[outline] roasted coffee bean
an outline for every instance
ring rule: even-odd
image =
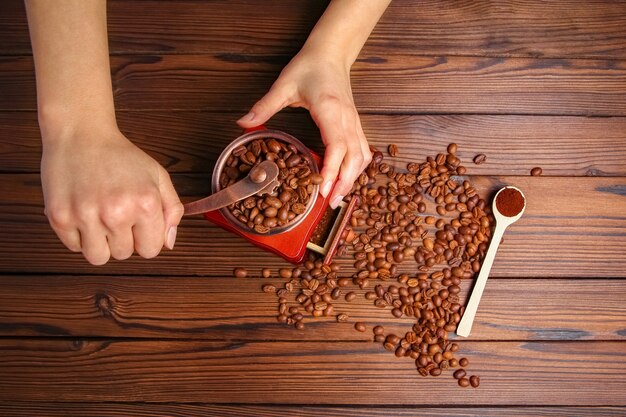
[[[470,382],[468,378],[462,378],[458,380],[458,385],[462,387],[468,387],[470,384]]]
[[[457,369],[453,374],[454,378],[456,379],[460,379],[466,376],[466,371],[463,369]]]
[[[293,274],[292,269],[288,268],[280,268],[279,271],[279,276],[282,278],[288,279],[292,277]]]
[[[267,285],[263,285],[262,290],[266,293],[274,293],[276,292],[276,288],[275,286],[270,284],[265,284]]]
[[[538,167],[533,167],[530,172],[531,176],[538,176],[542,175],[542,168]]]
[[[380,335],[384,334],[384,327],[379,325],[373,328],[373,333],[376,335]]]
[[[247,276],[248,272],[246,268],[234,268],[233,273],[234,277],[240,278],[244,278]]]
[[[347,292],[345,296],[345,300],[349,302],[353,301],[356,297],[356,293],[354,292]]]
[[[264,278],[269,278],[271,275],[271,270],[268,268],[263,268],[262,271],[261,276]]]
[[[339,322],[345,322],[349,320],[349,316],[346,314],[339,314],[336,316],[336,320]]]
[[[390,144],[388,147],[388,152],[391,157],[396,157],[398,154],[398,149],[397,145],[393,144]]]
[[[461,358],[459,361],[459,365],[462,367],[467,367],[469,364],[469,360],[466,358]]]
[[[361,322],[356,322],[354,326],[355,329],[360,332],[364,332],[366,331],[366,327],[365,323]]]
[[[480,383],[480,379],[478,376],[474,375],[472,375],[471,377],[470,375],[469,381],[472,387],[476,388],[479,387]]]
[[[482,154],[478,154],[474,157],[473,162],[478,165],[482,164],[482,163],[486,162],[486,155],[481,153]]]

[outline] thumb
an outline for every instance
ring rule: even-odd
[[[177,231],[177,227],[181,219],[184,212],[183,206],[174,188],[168,173],[164,169],[160,169],[159,188],[163,210],[165,229],[165,245],[169,250],[173,249],[175,243]]]
[[[243,128],[249,128],[258,126],[266,122],[275,114],[288,105],[288,98],[280,88],[273,86],[264,97],[263,97],[253,106],[249,112],[236,122]]]

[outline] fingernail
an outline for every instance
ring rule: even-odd
[[[245,115],[238,120],[238,122],[248,122],[253,120],[255,116],[255,113],[253,112],[249,112],[249,113]]]
[[[174,247],[175,242],[177,233],[177,228],[176,226],[172,226],[168,231],[165,245],[168,249],[172,250]]]
[[[340,203],[343,200],[344,196],[340,195],[338,196],[337,196],[331,201],[330,206],[333,209],[337,208],[337,207]]]
[[[323,197],[326,198],[328,195],[331,189],[332,185],[332,181],[329,180],[324,183],[324,184],[321,188],[320,192]]]

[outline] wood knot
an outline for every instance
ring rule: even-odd
[[[115,308],[113,300],[105,293],[98,293],[95,297],[95,305],[98,310],[105,316],[111,316]]]
[[[78,351],[82,349],[86,344],[87,343],[83,340],[73,340],[71,345],[71,349],[74,351]]]

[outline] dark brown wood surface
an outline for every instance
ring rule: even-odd
[[[111,276],[105,281],[96,276],[35,276],[21,277],[6,275],[0,277],[0,336],[120,337],[175,339],[180,338],[216,340],[256,340],[311,341],[320,340],[371,341],[373,334],[352,331],[353,322],[362,321],[372,326],[380,324],[389,332],[404,334],[411,328],[412,320],[393,318],[390,309],[373,309],[373,302],[363,298],[367,289],[362,290],[355,286],[346,287],[343,292],[355,291],[358,299],[350,303],[342,298],[334,302],[335,310],[349,315],[351,322],[339,324],[332,318],[306,319],[306,331],[296,331],[275,321],[277,297],[261,292],[262,285],[269,283],[281,288],[285,281],[279,278],[265,279],[259,277],[242,279],[222,278]],[[488,296],[482,301],[472,332],[473,337],[480,340],[616,340],[626,340],[626,289],[620,280],[598,279],[493,279],[489,281]],[[461,295],[464,302],[470,289],[470,282],[463,282]],[[555,296],[568,302],[554,303]],[[288,300],[296,306],[293,294]]]
[[[447,113],[577,115],[592,116],[626,116],[626,97],[621,92],[626,89],[626,60],[517,58],[452,56],[424,56],[408,53],[398,53],[382,57],[362,55],[352,68],[352,86],[355,102],[361,111],[371,113]],[[193,110],[245,112],[265,94],[290,57],[279,55],[264,56],[200,55],[155,55],[117,55],[111,59],[114,92],[118,110]],[[0,71],[7,76],[0,92],[5,98],[0,105],[0,110],[36,110],[36,100],[32,56],[7,56],[0,58]]]
[[[174,415],[179,417],[225,416],[248,417],[266,416],[271,417],[293,416],[310,417],[326,416],[337,417],[386,417],[392,415],[398,417],[465,417],[474,416],[495,417],[500,416],[523,417],[570,417],[574,415],[580,417],[612,417],[623,416],[626,411],[625,407],[455,407],[451,406],[437,407],[390,407],[383,405],[377,407],[331,406],[248,405],[190,404],[94,403],[77,403],[8,402],[0,404],[0,411],[16,417],[25,416],[30,417],[34,415],[56,417],[109,417],[120,416],[129,417],[142,416],[168,417]]]
[[[525,216],[508,230],[500,248],[470,338],[459,340],[460,352],[471,360],[467,371],[482,376],[480,389],[461,390],[449,374],[436,378],[420,378],[411,359],[399,359],[371,341],[374,324],[401,335],[411,327],[411,320],[394,318],[387,309],[374,308],[358,288],[355,302],[336,302],[335,309],[350,315],[350,322],[307,318],[302,332],[276,322],[276,297],[261,292],[262,283],[283,281],[258,277],[265,265],[275,271],[288,263],[197,217],[183,218],[175,249],[148,261],[137,257],[95,268],[62,246],[46,222],[39,175],[40,147],[33,66],[22,0],[0,1],[0,415],[23,416],[125,415],[342,416],[620,416],[626,414],[626,22],[626,1],[428,1],[394,0],[372,34],[352,72],[354,96],[369,143],[382,150],[395,142],[401,154],[389,162],[397,168],[443,151],[450,141],[459,144],[459,154],[480,194],[488,198],[504,183],[519,186],[528,197]],[[313,1],[108,1],[112,74],[120,128],[129,138],[167,168],[183,200],[208,195],[212,169],[219,152],[241,132],[234,122],[262,95],[301,45],[328,2]],[[267,125],[290,132],[321,154],[324,150],[317,129],[306,112],[288,108]],[[248,266],[251,278],[232,278],[235,266]],[[351,275],[352,259],[340,260],[342,274]],[[470,161],[478,152],[487,154],[487,162],[479,166]],[[356,319],[368,324],[365,334],[353,330]],[[463,282],[462,299],[466,300],[472,283]],[[530,169],[542,166],[543,176],[530,177]],[[400,269],[413,272],[414,263],[403,263]]]

